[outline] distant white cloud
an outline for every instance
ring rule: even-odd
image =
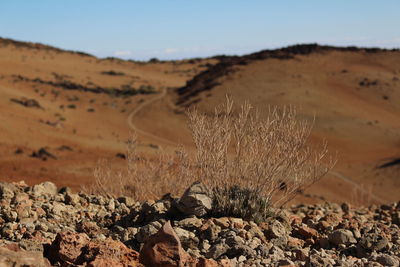
[[[173,54],[179,52],[179,49],[175,48],[167,48],[162,51],[166,54]]]
[[[362,46],[371,47],[392,48],[399,48],[400,46],[400,36],[399,36],[391,38],[383,39],[364,37],[346,37],[342,39],[321,40],[320,43],[327,44],[337,45],[341,46],[348,45]]]
[[[118,50],[120,51],[115,51],[114,54],[116,56],[128,56],[132,55],[132,51],[128,50]]]

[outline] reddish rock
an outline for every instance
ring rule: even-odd
[[[78,231],[81,232],[85,233],[90,236],[95,236],[95,235],[100,233],[101,232],[100,229],[96,223],[92,222],[85,221],[87,222],[83,222],[77,226]]]
[[[296,215],[291,215],[289,219],[290,220],[290,224],[293,226],[295,225],[299,225],[303,222],[302,221],[301,217],[300,217]]]
[[[48,260],[44,258],[42,252],[20,250],[19,246],[9,245],[5,247],[0,247],[0,266],[5,267],[23,266],[26,267],[49,267],[51,266]]]
[[[216,267],[220,266],[215,260],[203,258],[199,258],[195,266],[198,267]]]
[[[294,253],[296,258],[296,260],[305,261],[309,256],[309,252],[305,249],[296,249],[291,252]]]
[[[221,260],[218,262],[212,259],[200,258],[198,259],[196,259],[196,261],[194,265],[184,265],[190,267],[192,266],[195,267],[231,267],[232,265],[230,261],[230,260],[225,259]]]
[[[319,227],[317,228],[323,231],[325,231],[330,225],[331,227],[331,224],[324,220],[320,220],[322,221],[319,221],[317,226]]]
[[[36,241],[43,244],[50,244],[52,243],[50,239],[44,238],[40,231],[36,231],[31,234],[29,239]]]
[[[315,214],[308,214],[302,219],[302,223],[309,225],[310,225],[311,222],[317,222],[319,220],[320,216]]]
[[[226,259],[221,259],[223,260],[219,261],[220,266],[223,267],[231,267],[232,265],[230,260]]]
[[[189,256],[184,250],[178,237],[174,231],[169,221],[163,225],[163,226],[157,233],[149,237],[144,244],[140,253],[140,262],[146,266],[195,266],[196,261]]]
[[[325,221],[331,226],[335,227],[337,225],[343,221],[343,219],[338,214],[334,213],[329,213],[331,214],[327,214],[323,219]]]
[[[118,266],[125,267],[123,266],[135,267],[144,266],[139,263],[139,253],[127,247],[122,243],[118,241],[109,238],[103,241],[98,240],[90,242],[83,248],[79,261],[80,264],[87,263],[87,266],[99,267],[102,266],[107,267],[113,266]]]
[[[28,186],[24,180],[23,180],[16,182],[12,182],[12,184],[20,188],[24,189],[25,187],[29,187]]]
[[[1,248],[3,248],[16,252],[21,251],[21,249],[17,243],[10,243],[5,245]]]
[[[223,218],[215,218],[211,220],[215,223],[213,224],[215,224],[219,226],[223,229],[231,227],[230,226],[230,222],[229,218],[225,217],[221,217]]]
[[[288,247],[295,248],[299,248],[303,247],[304,243],[304,241],[300,239],[289,236],[288,238],[288,242],[287,243]]]
[[[214,260],[202,258],[197,259],[192,257],[182,248],[181,243],[178,237],[171,226],[170,222],[167,222],[157,233],[149,237],[144,244],[140,254],[140,262],[146,266],[155,266],[176,267],[174,266],[183,267],[218,267],[216,266],[225,267],[231,266],[231,265],[229,260],[222,260],[218,262]]]
[[[46,215],[46,213],[41,207],[37,207],[36,210],[37,215],[38,217],[42,217]]]
[[[88,264],[86,265],[89,267],[125,267],[128,265],[123,265],[123,264],[113,259],[96,258],[96,259],[92,261]],[[130,265],[128,266],[130,267]]]
[[[238,218],[230,218],[231,223],[234,227],[235,228],[239,229],[243,229],[245,225],[245,224],[243,220],[244,219]]]
[[[143,265],[139,263],[139,253],[127,247],[119,241],[113,240],[111,239],[90,241],[89,237],[85,234],[68,232],[58,233],[50,248],[49,257],[54,263],[59,262],[62,266],[73,264],[97,267],[124,266],[134,267]]]
[[[304,225],[300,226],[294,230],[295,234],[304,240],[309,239],[316,239],[318,236],[318,234],[317,230],[314,229]]]
[[[61,232],[63,233],[58,233],[56,237],[51,246],[49,256],[50,260],[56,262],[77,263],[78,259],[82,252],[82,248],[87,245],[90,241],[89,237],[85,234],[74,233],[70,232]]]

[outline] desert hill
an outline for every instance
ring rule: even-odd
[[[79,52],[67,51],[39,44],[21,42],[8,39],[0,39],[0,122],[0,154],[0,171],[4,180],[13,181],[22,179],[29,183],[49,179],[61,185],[67,185],[76,189],[91,182],[93,167],[99,158],[110,158],[122,164],[124,160],[114,156],[125,151],[130,129],[127,120],[130,113],[147,100],[161,95],[164,90],[182,86],[196,74],[204,70],[216,60],[210,59],[189,60],[176,62],[141,62],[125,61],[113,58],[101,59]],[[145,139],[143,143],[143,149],[154,150],[155,143]]]
[[[370,197],[376,201],[395,200],[400,196],[399,187],[400,168],[398,164],[400,154],[400,51],[371,48],[341,47],[320,46],[312,44],[295,46],[276,50],[267,50],[241,57],[217,57],[219,62],[187,82],[185,86],[178,88],[170,94],[177,106],[183,109],[194,106],[203,111],[210,113],[224,98],[226,94],[230,94],[238,105],[247,99],[256,109],[265,110],[268,105],[294,105],[300,107],[300,117],[312,121],[315,114],[316,118],[312,140],[318,143],[325,139],[339,155],[339,161],[334,171],[315,187],[315,192],[323,192],[328,198],[338,200],[351,198],[366,201]],[[368,198],[368,192],[373,192]]]
[[[180,143],[191,145],[183,111],[188,107],[196,106],[202,111],[211,112],[215,106],[224,100],[226,93],[230,93],[238,105],[247,99],[259,110],[268,105],[295,105],[301,107],[300,118],[312,119],[315,113],[316,118],[312,141],[317,143],[324,139],[328,141],[332,150],[339,152],[339,162],[335,170],[303,196],[338,201],[346,200],[379,202],[397,201],[399,197],[400,167],[396,163],[384,168],[378,168],[400,157],[400,51],[393,50],[324,47],[316,45],[301,45],[275,50],[268,50],[240,57],[220,56],[212,58],[175,61],[134,62],[111,58],[101,59],[81,52],[67,51],[43,45],[0,39],[0,154],[0,171],[4,180],[11,181],[24,179],[29,184],[50,180],[61,186],[67,185],[75,189],[92,181],[92,170],[97,160],[102,157],[111,158],[116,167],[124,163],[123,156],[130,129],[137,129],[144,150],[150,153],[158,148]],[[373,194],[365,194],[370,189]]]

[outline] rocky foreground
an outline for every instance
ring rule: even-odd
[[[300,205],[291,207],[277,213],[265,222],[258,224],[238,218],[223,217],[219,218],[210,218],[207,214],[213,202],[205,193],[202,184],[195,184],[180,198],[174,198],[168,194],[158,201],[137,202],[128,197],[115,198],[73,193],[67,188],[58,189],[53,183],[47,182],[30,187],[22,182],[18,183],[0,183],[0,266],[219,266],[399,266],[400,254],[400,203],[354,209],[347,204],[340,205],[331,203],[316,205]]]

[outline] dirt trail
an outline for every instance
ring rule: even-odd
[[[127,121],[129,126],[131,130],[135,131],[135,133],[152,138],[153,139],[159,141],[168,145],[176,146],[177,144],[169,140],[155,135],[149,132],[139,129],[133,122],[133,118],[145,107],[157,101],[161,100],[165,97],[167,93],[167,89],[165,87],[162,92],[158,95],[151,99],[142,103],[131,112],[128,116]]]

